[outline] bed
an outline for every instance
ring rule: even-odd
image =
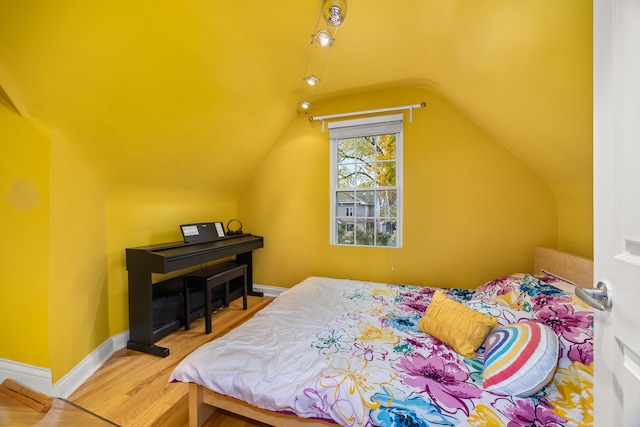
[[[574,286],[592,287],[593,267],[591,260],[544,248],[536,248],[535,274],[513,274],[492,280],[473,290],[449,288],[443,289],[315,277],[310,277],[291,288],[241,326],[199,348],[180,362],[170,376],[170,382],[189,382],[190,426],[201,426],[218,407],[267,424],[277,426],[331,425],[360,426],[389,425],[442,426],[518,426],[522,425],[583,426],[593,425],[593,311],[573,294]]]

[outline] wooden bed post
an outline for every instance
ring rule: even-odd
[[[189,387],[189,427],[201,427],[215,411],[215,408],[204,403],[203,398],[204,394],[203,389],[196,384],[190,382]]]

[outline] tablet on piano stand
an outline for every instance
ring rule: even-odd
[[[205,223],[185,224],[179,226],[185,243],[201,243],[213,241],[225,237],[225,232],[223,222],[207,222]]]

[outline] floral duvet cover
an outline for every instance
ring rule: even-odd
[[[525,398],[493,394],[482,389],[484,345],[473,358],[464,358],[438,340],[418,330],[418,323],[437,288],[396,285],[316,277],[310,277],[287,291],[241,326],[196,350],[179,364],[171,375],[170,381],[193,382],[268,410],[293,413],[301,417],[325,419],[345,426],[587,426],[593,424],[593,346],[593,313],[575,297],[553,286],[551,277],[518,274],[491,281],[474,290],[460,289],[441,289],[447,296],[476,310],[497,317],[500,325],[529,320],[546,324],[557,334],[560,345],[558,365],[552,381],[535,395]]]

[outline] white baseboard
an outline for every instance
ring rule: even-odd
[[[54,384],[52,382],[52,374],[50,368],[44,368],[0,358],[0,381],[10,378],[36,391],[52,397],[66,398],[72,393],[98,369],[118,350],[125,347],[128,340],[129,331],[127,330],[108,339],[85,358],[61,379]]]
[[[54,397],[66,398],[71,394],[102,366],[115,352],[125,347],[129,338],[129,331],[127,330],[109,338],[87,356],[66,375],[53,385],[53,393],[50,395]]]
[[[0,382],[8,378],[15,380],[21,384],[46,395],[51,395],[53,391],[52,382],[52,375],[50,369],[29,365],[6,359],[0,359]]]
[[[276,297],[278,296],[283,292],[289,288],[276,287],[274,286],[262,285],[254,284],[253,287],[254,291],[261,292],[263,292],[265,296],[269,296]]]
[[[52,397],[66,398],[70,395],[92,375],[117,351],[126,347],[130,331],[126,330],[106,340],[56,383],[52,384],[52,374],[50,368],[44,368],[0,358],[0,383],[8,377],[36,391]],[[265,296],[277,297],[288,288],[253,284],[253,290],[263,292]]]

